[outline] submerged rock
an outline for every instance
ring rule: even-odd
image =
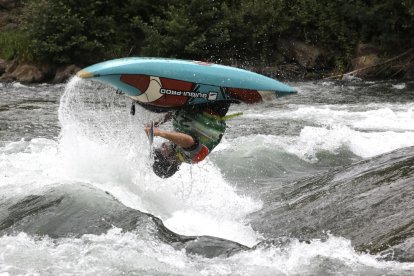
[[[189,254],[195,254],[210,258],[220,256],[228,256],[249,248],[238,243],[210,236],[185,236],[177,234],[166,228],[160,219],[150,214],[126,207],[110,194],[85,184],[63,185],[20,198],[14,198],[0,199],[0,235],[23,232],[33,235],[46,236],[53,238],[78,237],[84,234],[93,234],[97,235],[105,233],[114,227],[120,228],[124,231],[136,231],[143,237],[155,238],[174,247],[178,250],[184,249]]]

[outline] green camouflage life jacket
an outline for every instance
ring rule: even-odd
[[[177,113],[173,122],[173,126],[176,131],[184,133],[192,136],[198,139],[200,143],[204,145],[208,148],[210,152],[219,144],[224,134],[226,127],[225,119],[221,119],[224,118],[219,116],[209,114],[205,112],[195,112],[183,110],[177,111]]]

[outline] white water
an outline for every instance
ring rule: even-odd
[[[207,259],[197,256],[188,256],[182,251],[176,251],[171,247],[155,241],[146,239],[131,232],[121,233],[120,229],[113,229],[106,234],[98,236],[94,235],[84,235],[78,239],[70,238],[55,240],[47,238],[35,239],[23,233],[13,236],[4,236],[0,238],[0,275],[119,275],[123,274],[132,275],[164,274],[173,275],[331,275],[336,273],[339,265],[342,275],[408,275],[414,268],[412,263],[403,264],[395,262],[386,262],[378,261],[374,256],[355,253],[349,241],[345,239],[331,236],[325,241],[315,240],[308,244],[294,240],[285,247],[273,247],[240,253],[228,258],[221,258]]]
[[[301,121],[305,125],[301,130],[298,136],[290,136],[255,134],[228,139],[218,146],[216,150],[227,150],[235,144],[248,156],[250,151],[256,151],[250,145],[259,145],[267,150],[277,149],[293,154],[306,161],[311,162],[318,162],[317,153],[327,151],[337,155],[343,149],[347,149],[357,156],[364,158],[369,158],[401,148],[414,146],[414,103],[406,104],[336,105],[310,106],[292,105],[288,109],[278,110],[263,110],[251,109],[244,113],[245,119],[267,121],[271,125],[274,121],[287,119]]]
[[[414,131],[398,132],[391,131],[377,132],[362,132],[354,130],[346,126],[320,127],[311,127],[309,126],[302,129],[299,136],[290,137],[270,135],[250,135],[232,140],[220,146],[217,150],[230,150],[228,147],[235,143],[238,144],[238,149],[242,152],[245,157],[254,155],[259,148],[269,151],[277,149],[283,151],[293,154],[306,161],[310,162],[314,162],[318,161],[317,154],[322,151],[327,151],[333,154],[339,154],[341,149],[345,148],[349,150],[354,154],[363,158],[369,158],[401,148],[414,146]],[[252,149],[251,144],[261,145]]]
[[[340,125],[346,125],[361,130],[392,130],[397,132],[406,131],[414,131],[414,102],[407,104],[389,104],[351,105],[329,106],[330,105],[318,106],[295,106],[290,110],[257,112],[246,115],[247,118],[258,118],[264,120],[268,120],[281,119],[285,118],[303,120],[314,124],[318,124],[327,126]]]
[[[137,110],[141,116],[130,117],[128,107],[120,101],[117,105],[109,105],[113,100],[99,94],[108,91],[91,92],[75,79],[68,86],[62,101],[59,113],[62,131],[59,141],[41,138],[8,143],[0,149],[0,186],[3,195],[24,193],[66,183],[86,182],[111,193],[127,206],[151,213],[161,218],[168,228],[180,234],[193,235],[210,235],[229,239],[250,246],[255,244],[263,238],[248,225],[247,215],[261,209],[261,202],[246,195],[226,182],[220,171],[211,160],[194,167],[184,166],[177,175],[167,181],[160,180],[152,173],[149,162],[149,146],[142,128],[150,118],[141,110]],[[114,229],[103,235],[85,235],[79,238],[52,239],[31,237],[23,233],[0,237],[0,275],[48,275],[71,274],[76,275],[159,274],[214,275],[275,275],[332,274],[338,270],[346,274],[410,274],[414,268],[413,263],[382,262],[374,256],[354,252],[349,240],[330,236],[327,241],[313,240],[310,245],[296,240],[288,246],[261,249],[240,253],[228,258],[207,259],[196,256],[189,256],[162,243],[131,233],[121,233],[119,229]],[[220,154],[220,150],[243,151],[243,155],[262,147],[269,151],[277,149],[292,153],[309,162],[317,162],[316,154],[321,151],[336,153],[344,146],[363,159],[399,148],[414,145],[414,121],[412,104],[369,106],[363,110],[357,106],[344,106],[340,108],[332,106],[294,106],[288,111],[265,111],[259,114],[252,110],[246,110],[244,118],[249,119],[273,120],[285,116],[313,123],[302,128],[299,136],[251,135],[234,139],[224,139],[216,154]]]
[[[59,113],[62,124],[62,133],[60,143],[60,148],[65,169],[68,179],[78,179],[92,184],[113,194],[127,206],[156,215],[162,219],[167,227],[181,234],[190,235],[210,235],[233,240],[250,246],[256,244],[260,238],[251,228],[244,219],[246,215],[261,208],[261,204],[242,194],[238,194],[236,190],[224,181],[218,169],[209,161],[196,166],[183,165],[178,173],[166,181],[161,180],[153,174],[150,166],[148,141],[143,130],[145,123],[149,121],[149,114],[139,108],[135,117],[130,116],[124,103],[104,109],[99,109],[102,99],[95,105],[90,103],[97,96],[86,96],[81,93],[94,93],[89,87],[85,87],[75,79],[69,85],[62,99]],[[85,106],[81,99],[87,99],[90,106]]]

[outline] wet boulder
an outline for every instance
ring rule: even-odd
[[[213,258],[219,256],[228,257],[232,255],[241,251],[247,250],[251,249],[246,246],[244,246],[238,243],[223,239],[215,237],[207,236],[201,236],[194,239],[192,239],[185,242],[184,247],[187,253],[195,255],[200,255],[209,258]]]
[[[220,256],[228,256],[249,248],[233,241],[207,236],[186,236],[177,234],[166,228],[160,219],[150,214],[126,207],[110,194],[86,184],[80,184],[64,185],[58,186],[27,195],[22,197],[0,198],[0,235],[9,234],[16,232],[24,232],[32,235],[43,236],[47,235],[52,238],[77,237],[87,234],[102,234],[115,227],[123,230],[138,233],[140,237],[154,239],[166,243],[179,250],[183,249],[189,254],[195,254],[210,258]]]
[[[378,254],[386,254],[390,249],[395,248],[394,254],[386,256],[401,261],[405,260],[414,261],[413,243],[414,235],[414,210],[412,206],[414,195],[414,147],[402,149],[353,164],[294,182],[281,196],[281,200],[275,200],[267,204],[265,208],[252,216],[254,228],[269,238],[276,236],[288,236],[305,239],[326,238],[326,232],[349,239],[357,250]],[[266,224],[261,223],[265,218],[270,223]]]

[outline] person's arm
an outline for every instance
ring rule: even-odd
[[[162,138],[166,139],[179,146],[183,148],[188,148],[192,147],[195,143],[195,142],[192,136],[179,132],[163,131],[156,127],[154,127],[154,136],[162,137]],[[148,126],[145,130],[148,135],[149,132],[149,128]]]

